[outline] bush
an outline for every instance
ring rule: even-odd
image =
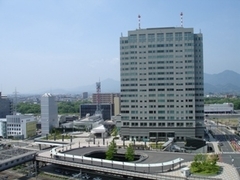
[[[217,164],[218,158],[219,160],[218,155],[214,154],[207,155],[199,154],[194,157],[194,161],[191,164],[191,168],[190,166],[191,173],[194,173],[206,175],[212,174],[210,175],[217,174],[219,172],[220,168]]]

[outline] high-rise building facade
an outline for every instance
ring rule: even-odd
[[[165,140],[169,137],[173,137],[177,140],[183,140],[187,137],[196,137],[203,138],[204,134],[204,129],[203,74],[203,38],[201,33],[195,34],[193,28],[173,27],[167,27],[165,28],[151,28],[128,31],[128,35],[120,37],[120,56],[121,90],[121,134],[122,138],[129,139],[157,141]]]
[[[12,101],[8,98],[6,97],[8,96],[2,96],[1,91],[0,94],[0,118],[6,118],[6,115],[11,115],[13,114],[12,109],[12,105],[13,105]]]
[[[50,133],[50,132],[53,128],[57,128],[59,127],[58,116],[58,109],[57,104],[55,100],[55,96],[49,93],[46,93],[42,96],[41,101],[41,126],[42,136],[43,136]]]
[[[99,103],[109,103],[114,104],[114,98],[116,97],[120,97],[120,93],[104,93],[96,94],[98,93],[93,93],[92,95],[93,103],[98,103],[98,95],[99,97],[99,101],[100,101]]]
[[[87,99],[88,97],[88,92],[83,92],[82,95],[82,99]]]

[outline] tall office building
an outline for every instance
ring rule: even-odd
[[[82,95],[82,99],[87,99],[88,97],[88,92],[83,92]]]
[[[46,93],[42,96],[41,101],[41,126],[42,136],[43,136],[50,133],[50,132],[53,128],[57,128],[59,127],[58,116],[58,111],[57,104],[55,100],[55,96],[49,93]]]
[[[0,94],[0,118],[6,118],[6,115],[11,115],[13,114],[12,109],[12,105],[13,105],[12,101],[8,98],[6,97],[8,96],[2,96],[1,91]]]
[[[128,31],[128,36],[124,36],[120,37],[120,45],[121,101],[121,138],[141,140],[149,139],[151,141],[157,141],[166,140],[170,137],[174,137],[177,140],[183,140],[187,137],[196,137],[203,138],[204,134],[204,127],[203,76],[203,39],[201,33],[195,34],[193,28],[173,27],[168,27],[164,28],[151,28]]]

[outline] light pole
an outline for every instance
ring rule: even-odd
[[[72,126],[72,135],[74,131],[74,121],[73,119]]]

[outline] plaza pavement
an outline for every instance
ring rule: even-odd
[[[81,134],[78,138],[74,138],[72,141],[71,149],[85,146],[87,147],[90,146],[92,147],[97,146],[95,147],[102,146],[106,146],[111,142],[113,138],[106,138],[105,141],[105,145],[103,145],[103,140],[101,139],[97,139],[95,140],[95,144],[93,144],[93,141],[87,142],[87,139],[89,139],[85,137],[89,134],[85,133]],[[239,174],[238,174],[237,170],[233,166],[222,162],[218,162],[218,165],[222,167],[222,172],[219,174],[215,176],[209,176],[209,178],[216,178],[224,180],[240,180]],[[181,176],[182,177],[181,169],[176,169],[171,171],[163,173],[163,174],[173,176],[179,177]],[[50,157],[50,150],[48,150],[39,153],[39,156]],[[216,155],[217,154],[221,153],[218,148],[217,146],[217,142],[215,141],[212,142],[215,150]],[[190,167],[191,162],[186,162],[182,163],[182,168],[185,167]],[[123,145],[123,144],[122,140],[117,140],[119,139],[115,140],[115,141],[117,145]],[[130,141],[125,141],[125,146],[133,142]],[[191,177],[190,175],[189,179],[194,179],[196,180],[196,177]],[[70,139],[63,141],[65,142],[69,142],[70,144]],[[138,144],[138,142],[135,143]],[[143,144],[143,142],[140,143]],[[59,141],[61,140],[56,140]],[[58,147],[61,148],[63,147]]]

